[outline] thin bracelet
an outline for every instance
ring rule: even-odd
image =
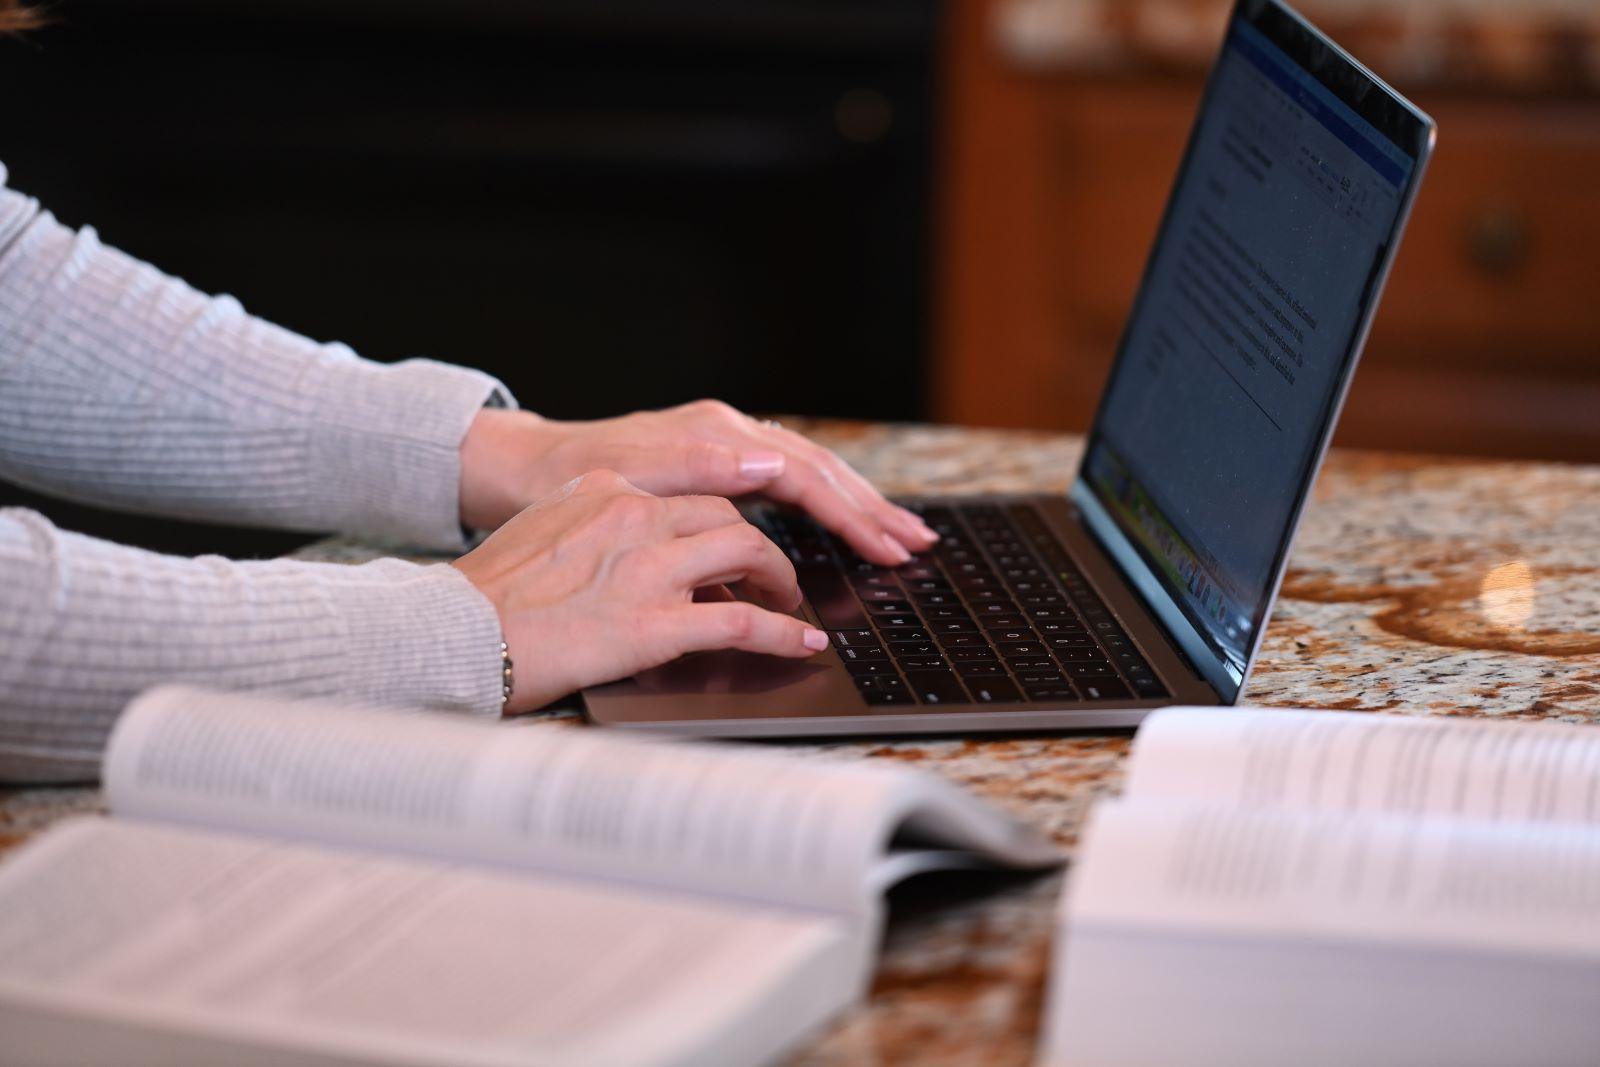
[[[501,662],[502,702],[501,709],[503,714],[513,692],[513,661],[509,654],[508,645],[502,641],[499,646]]]

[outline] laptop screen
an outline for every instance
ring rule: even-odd
[[[1081,481],[1138,555],[1146,574],[1181,612],[1222,670],[1213,683],[1235,699],[1276,587],[1290,538],[1351,370],[1431,136],[1431,124],[1276,3],[1246,0],[1235,10],[1090,438]]]

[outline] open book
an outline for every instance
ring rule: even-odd
[[[5,1063],[538,1065],[735,1064],[768,1062],[864,993],[879,935],[882,889],[907,874],[952,864],[1052,865],[1059,857],[1042,837],[930,775],[882,765],[821,763],[765,750],[691,746],[570,729],[294,703],[170,688],[143,695],[119,719],[104,761],[104,783],[113,818],[86,817],[51,830],[0,865],[0,1057]]]
[[[1210,708],[1164,710],[1146,720],[1136,739],[1125,796],[1094,811],[1070,883],[1054,961],[1042,1062],[1050,1067],[1194,1064],[1532,1065],[1600,1063],[1600,727],[1340,713]]]

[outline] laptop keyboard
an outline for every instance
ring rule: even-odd
[[[976,504],[912,506],[942,539],[903,567],[887,568],[863,560],[841,540],[801,514],[773,511],[760,520],[768,533],[792,558],[802,587],[866,702],[873,705],[1067,703],[1166,697],[1166,690],[1037,512],[1032,507]]]

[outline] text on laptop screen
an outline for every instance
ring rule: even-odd
[[[1093,491],[1233,677],[1240,681],[1272,591],[1273,579],[1372,293],[1417,162],[1247,21],[1235,20],[1223,50],[1097,420],[1084,472]]]

